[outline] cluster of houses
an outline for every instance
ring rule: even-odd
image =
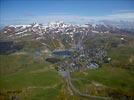
[[[73,72],[74,71],[78,70],[79,71],[83,71],[89,69],[95,69],[99,68],[102,63],[106,62],[107,59],[107,62],[111,60],[111,59],[107,57],[107,55],[106,51],[102,48],[90,48],[92,49],[88,49],[86,50],[82,49],[82,51],[77,49],[73,50],[64,50],[54,51],[53,54],[54,55],[57,57],[60,56],[58,57],[63,57],[65,60],[58,62],[59,67],[56,69],[59,71],[66,71],[64,70],[68,69]]]

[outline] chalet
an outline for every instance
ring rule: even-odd
[[[100,66],[96,63],[89,63],[87,66],[87,68],[92,69],[100,68],[98,67]]]

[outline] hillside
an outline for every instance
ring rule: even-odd
[[[118,28],[114,26],[100,24],[95,26],[91,24],[79,25],[67,24],[63,22],[56,22],[54,23],[49,23],[48,25],[38,24],[37,23],[26,25],[11,25],[7,26],[1,30],[0,37],[0,88],[0,99],[3,100],[83,100],[96,99],[129,100],[134,100],[134,33],[131,31]],[[46,61],[47,58],[53,58],[57,60],[54,62]],[[64,53],[66,50],[68,54]]]

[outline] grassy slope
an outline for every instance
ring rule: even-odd
[[[79,100],[84,99],[74,96],[68,96],[68,94],[64,93],[67,89],[66,88],[62,94],[61,90],[65,87],[61,87],[61,78],[58,74],[49,63],[44,62],[43,60],[35,61],[31,55],[32,54],[28,55],[8,55],[0,56],[0,88],[2,92],[10,90],[20,90],[22,91],[21,96],[22,100],[56,100],[56,99],[60,100],[64,100],[65,98],[69,98],[69,100]],[[76,72],[72,75],[76,80],[73,81],[74,85],[81,91],[85,92],[88,86],[89,85],[94,81],[104,85],[121,93],[127,95],[134,95],[134,70],[131,70],[123,69],[119,66],[122,66],[127,63],[130,64],[134,64],[133,52],[134,48],[133,47],[132,45],[126,45],[121,47],[115,48],[109,50],[108,54],[112,59],[112,60],[116,66],[113,67],[113,68],[108,65],[103,65],[102,68],[95,70],[88,70],[85,74],[80,72]],[[40,42],[35,45],[35,43],[32,44],[30,43],[25,46],[24,51],[27,50],[33,53],[38,46],[40,46]],[[129,62],[129,58],[133,58],[131,62]],[[58,98],[60,94],[61,98]]]
[[[73,74],[73,78],[80,79],[76,81],[74,81],[74,84],[76,84],[76,87],[82,90],[87,88],[85,87],[87,84],[91,84],[91,82],[96,81],[94,82],[100,83],[111,88],[112,89],[114,89],[118,91],[118,92],[122,92],[122,94],[130,95],[134,95],[134,71],[130,71],[125,69],[117,68],[113,68],[105,66],[106,67],[103,67],[97,70],[88,70],[86,75],[82,73],[77,72]]]
[[[96,36],[96,38],[87,39],[89,40],[85,42],[88,47],[92,47],[94,45],[103,45],[108,44],[107,48],[108,52],[108,56],[112,58],[112,61],[113,67],[109,66],[111,65],[105,64],[102,67],[102,68],[95,70],[88,70],[86,73],[86,74],[80,72],[76,72],[72,75],[75,80],[73,81],[76,87],[82,91],[84,92],[87,91],[88,86],[92,84],[92,82],[96,82],[100,84],[102,84],[115,91],[125,95],[129,95],[134,96],[134,59],[134,40],[133,42],[134,37],[128,37],[126,38],[127,42],[126,44],[123,44],[115,48],[111,47],[111,43],[116,41],[120,43],[120,36],[116,35],[114,37],[114,35],[109,37],[105,35],[103,36]],[[102,43],[101,39],[104,40]],[[105,37],[107,39],[102,39]],[[127,69],[125,68],[129,68],[129,70]],[[92,88],[91,86],[89,90]],[[98,94],[101,95],[101,94],[102,93]],[[105,93],[104,95],[106,95]]]
[[[11,55],[7,56],[3,55],[5,56],[0,56],[1,61],[0,64],[1,73],[0,78],[0,88],[3,92],[8,90],[21,90],[23,95],[22,98],[29,99],[32,97],[35,97],[39,95],[43,96],[43,98],[55,98],[57,95],[59,88],[58,86],[61,82],[60,77],[56,71],[47,63],[43,61],[35,62],[31,57],[27,56],[21,56]],[[53,91],[52,96],[50,95],[46,95],[50,92],[48,91]],[[45,87],[47,87],[46,90],[46,94],[44,91]],[[58,85],[57,86],[53,88],[50,88],[54,86],[54,85]],[[26,94],[25,90],[26,90],[29,89]],[[31,87],[35,87],[36,88],[31,88]],[[30,90],[29,88],[30,86]],[[30,96],[29,94],[30,92]],[[44,93],[44,96],[43,94]]]

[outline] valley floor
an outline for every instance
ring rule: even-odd
[[[0,69],[1,73],[0,78],[0,88],[1,90],[0,95],[0,99],[3,100],[14,98],[19,98],[22,100],[74,100],[89,100],[86,98],[80,97],[76,95],[75,94],[71,95],[68,89],[68,87],[64,78],[62,78],[54,68],[56,65],[51,64],[43,60],[35,61],[31,56],[25,55],[1,55],[0,58]],[[113,67],[105,64],[102,68],[92,70],[88,70],[84,72],[75,72],[71,75],[72,79],[71,80],[73,84],[77,89],[83,93],[87,93],[98,96],[112,96],[117,98],[121,98],[119,96],[123,98],[133,98],[134,94],[134,78],[133,80],[134,74],[134,70],[122,69],[123,68]]]

